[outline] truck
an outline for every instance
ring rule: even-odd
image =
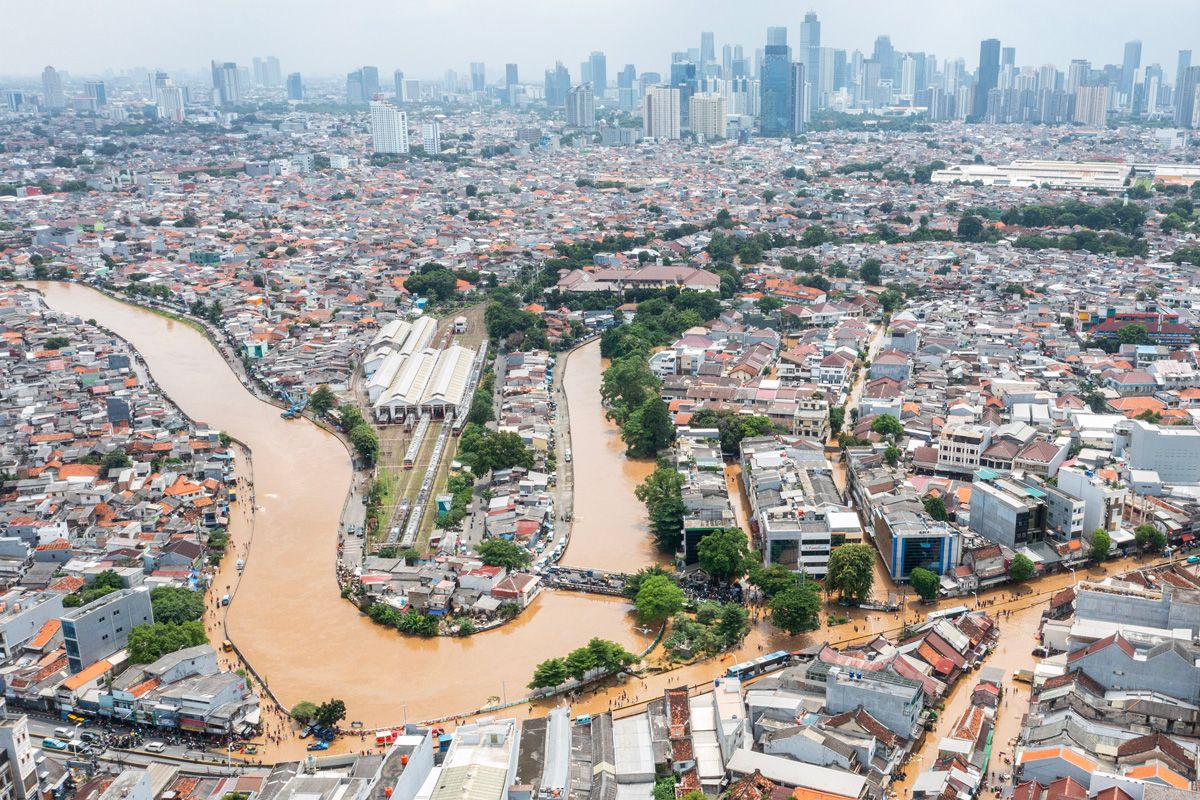
[[[1022,669],[1014,672],[1012,677],[1013,681],[1022,683],[1031,684],[1033,683],[1034,675],[1033,671],[1028,669]]]

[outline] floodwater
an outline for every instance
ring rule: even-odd
[[[374,727],[468,713],[496,697],[513,700],[522,696],[535,664],[548,657],[564,654],[595,636],[611,639],[640,652],[650,639],[632,627],[628,604],[622,600],[562,592],[544,592],[520,618],[494,631],[465,638],[413,639],[374,624],[340,596],[334,570],[339,517],[353,476],[348,453],[338,439],[305,420],[283,421],[277,408],[251,396],[205,337],[190,327],[76,284],[40,284],[50,307],[94,320],[128,340],[142,355],[159,386],[193,418],[245,442],[252,452],[255,513],[250,515],[244,498],[234,505],[230,528],[234,549],[209,598],[211,639],[220,644],[220,610],[212,603],[238,578],[229,565],[239,556],[247,562],[227,617],[228,637],[287,708],[302,700],[343,699],[348,707],[348,718]],[[627,483],[610,482],[602,505],[639,508]],[[622,471],[608,450],[590,453],[601,474]],[[264,754],[269,758],[302,754],[299,740]],[[580,398],[575,419],[598,419]],[[605,528],[583,528],[575,534],[579,542]],[[585,453],[592,437],[579,436]],[[594,511],[587,514],[599,522],[603,515]]]
[[[601,373],[604,367],[600,354],[600,341],[596,340],[571,352],[565,368],[564,383],[571,421],[571,444],[575,486],[571,539],[561,563],[571,566],[633,573],[651,563],[663,563],[666,559],[657,550],[650,535],[644,505],[634,496],[634,490],[654,469],[654,461],[627,459],[618,426],[605,418],[600,398]]]

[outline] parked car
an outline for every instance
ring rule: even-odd
[[[42,740],[42,747],[45,749],[61,751],[65,751],[67,748],[67,743],[58,739],[50,737]]]
[[[323,751],[329,749],[329,743],[326,741],[318,741],[308,745],[307,748],[308,751]]]

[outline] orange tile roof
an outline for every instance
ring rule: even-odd
[[[75,691],[111,670],[113,665],[106,659],[102,659],[85,668],[80,672],[72,676],[65,681],[63,686],[71,691]]]

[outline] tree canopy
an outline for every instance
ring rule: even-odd
[[[1036,568],[1032,560],[1022,554],[1018,553],[1014,557],[1009,566],[1009,576],[1012,581],[1021,582],[1031,579],[1036,574]]]
[[[844,544],[833,549],[829,557],[826,584],[830,591],[836,591],[844,598],[858,602],[869,599],[874,579],[874,549],[868,544]]]
[[[940,579],[937,573],[922,567],[917,567],[910,572],[909,579],[910,583],[919,596],[926,600],[935,600],[940,588]]]
[[[816,584],[810,580],[796,584],[775,595],[770,601],[769,606],[771,620],[774,625],[793,635],[818,628],[820,624],[821,598]]]
[[[682,541],[682,530],[684,507],[682,496],[683,477],[676,469],[662,461],[655,469],[635,490],[636,497],[646,505],[651,531],[659,550],[670,553],[676,552]]]
[[[1090,539],[1090,554],[1092,559],[1098,562],[1102,562],[1108,559],[1111,548],[1111,537],[1104,528],[1097,528],[1092,533]]]
[[[128,651],[130,662],[134,664],[145,664],[153,662],[162,656],[182,649],[207,643],[208,639],[202,621],[196,620],[178,624],[166,622],[159,622],[135,626],[130,632],[128,642]]]
[[[697,546],[698,565],[715,580],[728,582],[740,577],[745,573],[750,563],[749,542],[744,532],[739,527],[732,527],[712,531],[704,536]]]
[[[642,581],[635,600],[635,607],[638,620],[644,623],[660,623],[679,612],[683,607],[685,596],[682,590],[670,578],[659,575],[652,575]]]
[[[503,567],[509,570],[518,570],[528,566],[532,559],[530,552],[524,548],[510,541],[500,538],[487,538],[474,547],[477,555],[486,565]]]
[[[161,586],[151,590],[151,599],[153,615],[156,622],[179,624],[201,619],[204,613],[204,598],[201,593],[180,587]]]

